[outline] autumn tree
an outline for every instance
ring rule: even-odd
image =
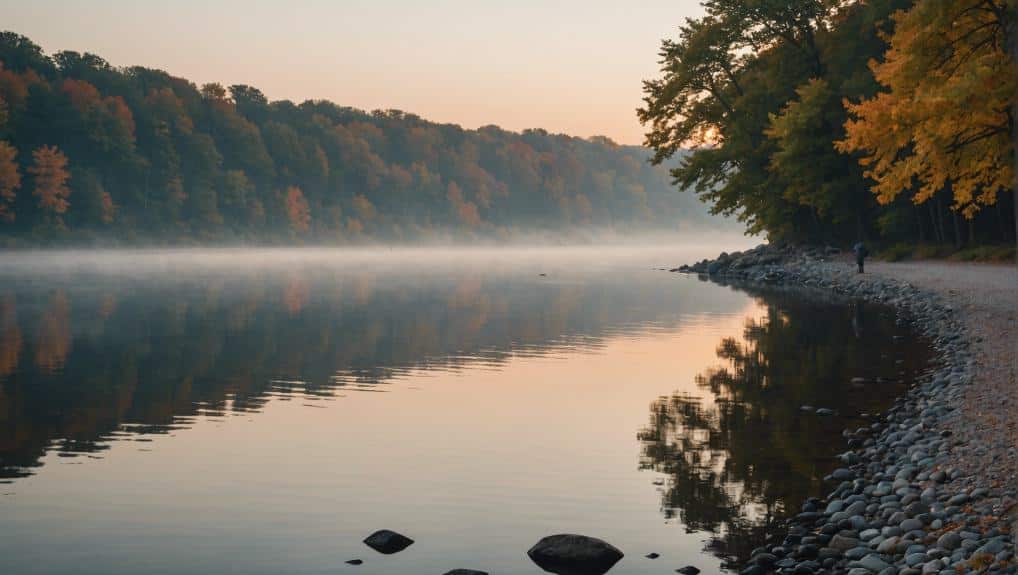
[[[17,190],[21,184],[21,178],[16,160],[17,150],[7,142],[0,142],[0,220],[13,221],[15,217],[13,206]]]
[[[25,36],[0,32],[0,97],[8,118],[0,123],[0,139],[24,152],[55,143],[74,165],[67,183],[77,199],[60,221],[71,236],[79,230],[139,241],[174,242],[184,240],[290,241],[295,232],[286,205],[290,186],[298,188],[314,220],[302,234],[320,241],[346,241],[352,238],[410,239],[444,230],[482,229],[508,238],[517,229],[543,228],[558,230],[571,225],[635,226],[649,213],[655,226],[673,226],[678,219],[704,221],[707,212],[693,199],[671,193],[666,168],[647,165],[648,151],[600,137],[582,139],[535,129],[518,133],[491,126],[469,131],[453,124],[437,124],[398,110],[368,112],[320,100],[300,102],[271,101],[254,86],[198,85],[160,70],[141,67],[116,68],[95,54],[66,51],[48,56]],[[45,232],[33,226],[36,198],[17,196],[18,219],[0,230],[1,239],[45,239]],[[448,194],[449,182],[456,182],[461,191],[453,205]],[[52,217],[60,203],[50,203],[44,213]]]
[[[33,176],[34,184],[33,195],[37,197],[39,207],[45,212],[56,217],[56,221],[60,222],[59,216],[67,211],[70,204],[68,200],[72,190],[66,185],[70,175],[67,169],[68,161],[65,155],[55,146],[43,146],[33,152],[33,164],[28,168],[28,172]]]
[[[305,234],[310,230],[311,216],[310,209],[301,189],[295,186],[291,186],[287,189],[285,200],[287,217],[292,230],[300,234]]]
[[[911,9],[894,14],[895,29],[885,58],[870,65],[883,90],[873,98],[846,104],[852,116],[846,125],[847,136],[837,144],[843,152],[858,152],[866,175],[875,182],[872,189],[881,205],[891,203],[901,192],[910,192],[913,203],[920,204],[947,189],[953,202],[952,208],[971,220],[983,208],[997,203],[999,194],[1015,188],[1015,117],[1018,107],[1018,61],[1008,53],[1008,41],[1014,42],[1016,12],[1014,3],[1003,0],[919,0]]]

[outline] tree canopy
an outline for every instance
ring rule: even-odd
[[[367,112],[324,101],[271,101],[254,86],[210,84],[199,86],[159,70],[140,67],[115,68],[97,55],[67,51],[48,56],[25,36],[0,32],[0,242],[11,244],[97,239],[139,243],[201,242],[336,243],[373,240],[411,240],[460,236],[506,238],[525,232],[562,232],[591,226],[618,232],[717,225],[703,205],[672,190],[666,169],[648,164],[649,152],[641,147],[619,145],[604,137],[582,139],[535,129],[517,133],[489,125],[476,130],[429,122],[415,115],[395,110]]]
[[[776,2],[741,0],[704,0],[705,15],[680,25],[676,38],[662,41],[660,77],[644,82],[644,104],[637,113],[648,128],[646,143],[655,150],[653,161],[661,163],[692,147],[672,171],[674,183],[694,190],[717,213],[737,215],[752,231],[765,233],[773,239],[838,242],[869,238],[891,241],[989,242],[1014,240],[1015,215],[1003,205],[1015,206],[1014,144],[1018,76],[1014,1],[1005,0],[883,0],[838,2],[815,0]],[[961,229],[963,219],[969,219],[967,234]]]

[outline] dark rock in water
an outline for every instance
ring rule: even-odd
[[[685,566],[675,571],[683,575],[697,575],[701,572],[697,567],[689,565],[691,566]]]
[[[613,567],[624,555],[620,550],[600,539],[574,534],[557,534],[542,538],[527,553],[531,560],[545,571],[561,575],[601,575]]]
[[[819,408],[814,411],[818,415],[825,416],[834,415],[835,411],[833,409],[827,408]]]
[[[740,571],[738,575],[763,575],[766,571],[758,565],[753,564]]]
[[[346,564],[353,565],[359,565],[363,564],[363,560],[359,559],[353,559],[345,561]]]
[[[769,567],[777,562],[778,558],[772,554],[768,553],[759,553],[752,558],[753,562],[764,567]]]
[[[488,575],[488,573],[481,571],[469,569],[455,569],[445,573],[444,575]]]
[[[840,481],[851,480],[855,478],[855,473],[850,470],[843,468],[838,468],[833,471],[831,475],[834,480]]]
[[[399,552],[403,550],[415,542],[413,540],[403,535],[387,529],[383,529],[373,533],[363,541],[368,546],[382,554],[391,554]]]
[[[658,553],[654,552],[647,554],[645,557],[649,559],[656,559],[660,556]]]

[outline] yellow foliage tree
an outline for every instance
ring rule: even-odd
[[[998,194],[1014,187],[1013,146],[1015,100],[1018,96],[1018,67],[1006,49],[1013,33],[1014,0],[918,0],[910,10],[894,14],[895,28],[884,61],[869,63],[878,82],[888,90],[859,103],[844,102],[852,117],[846,124],[846,138],[835,145],[842,153],[861,153],[860,161],[866,176],[876,181],[873,190],[881,204],[890,203],[902,191],[913,190],[912,202],[920,204],[947,187],[953,195],[953,207],[969,219],[983,206],[995,204]]]

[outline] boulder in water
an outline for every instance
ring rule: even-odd
[[[387,529],[383,529],[375,532],[368,536],[363,542],[376,551],[383,554],[392,554],[403,550],[415,542],[413,540],[403,535]]]
[[[591,537],[573,534],[557,534],[545,537],[535,544],[527,553],[534,562],[545,571],[561,575],[602,575],[614,566],[624,555],[621,551],[605,541]]]

